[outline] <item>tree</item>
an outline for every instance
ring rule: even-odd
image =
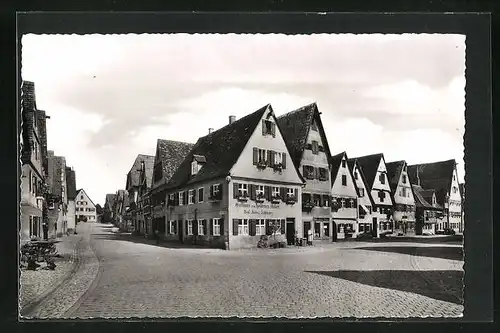
[[[101,215],[105,212],[104,211],[100,204],[97,204],[96,207],[96,211],[97,215]]]

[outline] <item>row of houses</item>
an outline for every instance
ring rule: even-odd
[[[404,161],[386,162],[383,153],[350,158],[345,151],[332,155],[317,106],[314,102],[277,118],[270,104],[238,120],[231,116],[227,125],[215,131],[211,129],[194,144],[168,140],[157,140],[156,156],[138,155],[127,176],[126,189],[107,195],[105,207],[111,220],[121,228],[151,237],[156,231],[166,240],[232,249],[256,246],[262,235],[278,232],[291,241],[297,237],[304,238],[312,231],[314,241],[333,241],[344,238],[354,238],[361,234],[369,234],[376,238],[388,233],[400,235],[431,234],[448,229],[463,232],[463,187],[459,184],[455,159],[425,164],[409,165]]]
[[[54,155],[54,151],[48,150],[47,143],[47,130],[46,121],[51,118],[44,111],[37,108],[34,82],[23,81],[21,91],[21,114],[22,118],[21,131],[21,150],[20,218],[19,229],[21,243],[34,238],[43,239],[56,238],[74,232],[78,220],[96,219],[90,215],[93,206],[95,216],[95,206],[87,204],[88,198],[83,189],[77,190],[75,170],[66,164],[66,157]]]

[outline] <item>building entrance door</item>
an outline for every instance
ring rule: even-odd
[[[286,221],[286,233],[287,243],[288,245],[292,245],[295,244],[295,219],[293,218],[287,218]]]
[[[303,238],[306,238],[306,240],[308,236],[308,232],[311,228],[311,223],[310,221],[307,221],[303,222]]]
[[[377,219],[376,217],[373,217],[372,222],[372,233],[373,237],[377,237],[378,230],[378,226]]]
[[[183,242],[183,222],[182,220],[178,220],[177,223],[178,228],[177,229],[179,240],[182,244]]]

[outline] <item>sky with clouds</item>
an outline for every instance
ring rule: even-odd
[[[312,102],[317,102],[333,155],[346,150],[349,157],[383,152],[387,162],[403,159],[411,164],[456,158],[460,181],[464,179],[465,39],[464,35],[414,34],[390,35],[375,34],[261,35],[237,35],[167,34],[131,35],[26,35],[22,37],[22,79],[35,82],[37,107],[52,117],[47,121],[48,149],[65,158],[76,171],[77,187],[85,189],[94,202],[104,204],[105,195],[125,187],[126,175],[138,153],[154,155],[157,138],[193,142],[207,133],[209,127],[217,129],[227,124],[229,114],[240,118],[270,102],[278,116]]]

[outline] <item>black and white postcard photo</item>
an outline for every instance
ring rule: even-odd
[[[21,319],[231,318],[353,318],[357,319],[462,318],[464,311],[464,240],[467,236],[465,206],[466,170],[464,140],[466,121],[466,36],[462,34],[394,33],[241,34],[237,33],[49,34],[27,33],[20,40],[20,97],[19,162],[20,166],[19,241],[19,315]]]

